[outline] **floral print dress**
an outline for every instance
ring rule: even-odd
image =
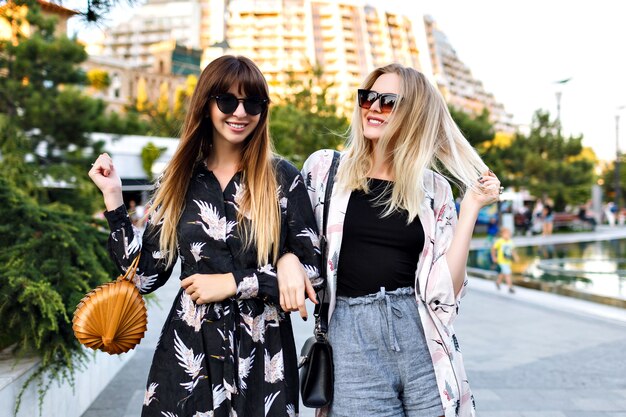
[[[240,172],[234,176],[223,191],[217,179],[201,162],[195,166],[185,198],[185,205],[177,228],[179,257],[181,262],[181,280],[193,274],[233,273],[237,284],[237,295],[221,302],[198,305],[181,289],[174,300],[160,337],[149,374],[143,407],[142,416],[191,417],[219,417],[296,416],[298,412],[298,386],[297,359],[290,319],[280,308],[275,266],[271,264],[258,268],[256,248],[246,248],[241,236],[237,216],[243,188]],[[313,282],[319,277],[320,256],[317,228],[305,186],[298,170],[286,161],[278,160],[276,164],[281,221],[280,253],[291,252],[298,256]],[[174,267],[164,268],[159,249],[159,225],[148,223],[142,238],[132,225],[124,207],[105,213],[110,227],[109,250],[119,268],[124,272],[136,256],[141,253],[135,284],[144,295],[165,284]],[[245,222],[250,218],[244,213]]]

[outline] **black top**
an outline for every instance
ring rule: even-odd
[[[345,216],[341,249],[339,258],[337,292],[339,296],[357,297],[375,293],[383,286],[388,292],[402,287],[414,287],[418,259],[424,245],[424,232],[419,218],[415,218],[411,223],[407,225],[407,212],[397,211],[389,216],[381,217],[386,208],[376,202],[386,192],[391,193],[393,182],[377,179],[369,179],[370,194],[366,194],[361,190],[352,191]]]
[[[146,417],[211,415],[216,417],[245,416],[261,416],[282,417],[298,412],[298,385],[297,358],[289,317],[279,306],[279,293],[275,267],[271,264],[258,267],[256,247],[245,247],[237,214],[243,185],[241,173],[237,173],[223,190],[215,176],[201,163],[195,167],[186,193],[184,209],[177,226],[178,256],[181,260],[180,279],[196,274],[233,273],[237,286],[237,295],[221,302],[198,305],[181,289],[173,301],[173,305],[164,325],[149,374],[142,416]],[[319,242],[315,220],[306,189],[299,171],[285,160],[279,160],[276,167],[281,220],[280,252],[291,251],[297,255],[311,278],[318,276],[320,267]],[[105,214],[111,229],[109,244],[111,255],[121,270],[126,270],[136,255],[141,252],[135,283],[142,293],[150,293],[164,284],[174,271],[160,262],[159,239],[160,225],[149,222],[142,237],[132,225],[125,208],[121,207]]]

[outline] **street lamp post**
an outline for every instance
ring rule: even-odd
[[[621,195],[620,184],[620,160],[619,137],[619,123],[620,117],[619,113],[615,115],[615,120],[616,124],[615,128],[616,136],[616,147],[615,172],[614,178],[615,194],[615,206],[619,211]]]
[[[617,111],[615,117],[615,135],[616,133],[615,142],[616,155],[615,164],[614,184],[615,190],[615,198],[614,203],[617,210],[619,211],[620,207],[621,194],[620,179],[620,163],[621,155],[620,157],[619,138],[619,128],[620,116],[619,111],[626,108],[626,104],[621,106],[617,107]]]
[[[562,89],[561,91],[562,86],[568,83],[572,79],[571,77],[553,83],[558,85],[555,94],[556,96],[557,112],[556,116],[557,130],[559,137],[561,134],[561,130],[562,126],[561,119],[561,105]]]
[[[561,103],[562,91],[558,90],[555,92],[556,98],[557,108],[556,106],[557,113],[556,115],[557,129],[560,137],[561,127]]]

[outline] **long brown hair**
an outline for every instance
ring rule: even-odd
[[[192,96],[178,147],[162,176],[149,211],[155,224],[162,223],[160,239],[160,248],[167,265],[171,265],[177,249],[177,240],[176,229],[184,208],[184,194],[188,188],[195,163],[206,160],[212,152],[212,120],[208,117],[210,96],[225,93],[235,84],[247,96],[269,97],[267,82],[258,68],[250,59],[240,56],[225,55],[211,62],[203,71]],[[257,261],[260,266],[267,265],[271,251],[273,261],[277,260],[280,235],[280,211],[277,195],[277,185],[268,122],[269,108],[261,113],[258,125],[243,145],[241,163],[243,194],[239,203],[238,218],[246,247],[255,244],[257,251]],[[243,218],[243,213],[248,213],[251,219],[249,230]]]

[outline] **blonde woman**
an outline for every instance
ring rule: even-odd
[[[251,416],[295,416],[298,410],[297,361],[289,315],[281,311],[275,265],[279,256],[288,251],[299,258],[312,280],[319,275],[319,251],[315,220],[301,176],[295,167],[272,154],[268,128],[268,87],[262,74],[253,62],[243,57],[225,56],[210,63],[203,71],[191,100],[179,146],[158,184],[148,213],[150,219],[142,239],[132,226],[123,203],[120,179],[110,157],[104,153],[97,159],[89,174],[103,193],[111,232],[109,243],[111,255],[121,270],[125,270],[136,256],[141,253],[136,284],[142,293],[149,293],[166,283],[178,257],[181,262],[181,286],[162,331],[149,374],[142,416],[214,417]]]
[[[328,240],[327,287],[330,320],[328,336],[333,349],[335,372],[334,401],[328,409],[319,410],[318,415],[341,416],[432,417],[475,416],[473,400],[463,366],[459,345],[452,326],[466,282],[466,262],[473,228],[480,208],[497,200],[500,192],[500,181],[486,166],[455,125],[440,94],[421,73],[413,69],[394,64],[373,70],[358,91],[349,140],[341,158],[330,201],[323,201],[333,152],[326,150],[315,152],[305,163],[303,173],[319,226],[325,204],[329,204],[328,226],[325,232]],[[303,279],[295,257],[290,256],[279,269],[280,279],[297,282]],[[440,171],[451,177],[465,190],[458,219],[450,185]],[[293,311],[299,305],[287,305]]]

